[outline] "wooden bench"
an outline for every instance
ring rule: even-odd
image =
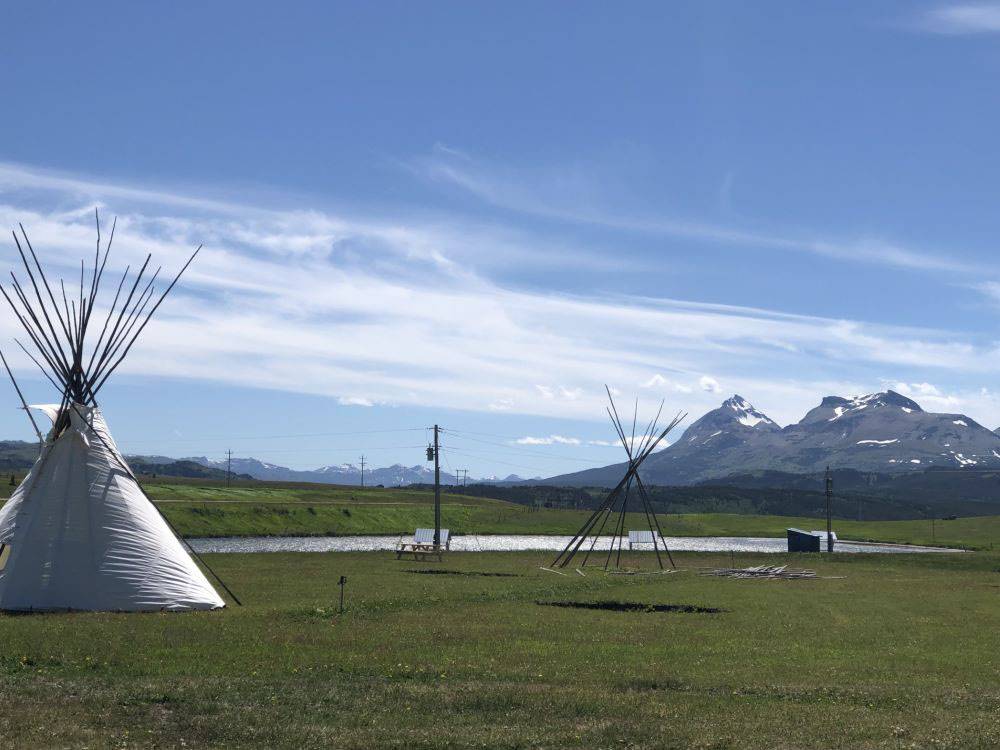
[[[436,557],[440,562],[444,551],[450,549],[450,534],[448,529],[440,529],[440,545],[434,545],[434,530],[422,528],[415,531],[413,542],[402,542],[397,548],[397,559],[401,559],[404,554],[413,555],[414,559],[422,560],[431,557]]]

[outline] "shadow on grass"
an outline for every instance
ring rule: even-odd
[[[488,577],[522,577],[521,574],[496,572],[470,571],[464,571],[437,569],[410,569],[403,572],[417,574],[440,575],[473,576]]]
[[[692,605],[664,604],[651,604],[636,602],[599,601],[589,602],[567,601],[544,601],[538,600],[536,604],[543,606],[622,612],[669,613],[720,613],[726,611],[718,608],[703,607]]]

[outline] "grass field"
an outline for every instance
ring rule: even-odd
[[[219,482],[167,478],[143,482],[148,493],[183,536],[411,534],[415,528],[433,526],[433,493],[423,490],[364,488],[292,483],[238,483],[230,488]],[[443,524],[454,533],[495,534],[499,533],[574,534],[588,515],[587,511],[537,509],[498,500],[443,494]],[[936,520],[861,522],[835,519],[835,529],[841,538],[959,547],[983,550],[1000,549],[1000,516]],[[699,514],[665,514],[660,518],[664,534],[678,536],[784,536],[786,527],[819,528],[825,523],[815,518],[707,513]],[[631,514],[625,528],[645,528],[646,520],[641,514]]]
[[[986,553],[919,556],[739,556],[740,564],[782,560],[842,579],[804,581],[746,581],[700,577],[698,567],[729,563],[729,556],[679,554],[681,572],[666,576],[556,575],[537,569],[547,558],[532,554],[456,554],[427,566],[371,553],[226,555],[208,556],[246,603],[221,612],[192,614],[0,616],[0,736],[5,746],[170,747],[429,747],[984,748],[1000,746],[1000,556]],[[623,612],[557,608],[537,601],[564,601],[694,605],[724,610],[715,614]],[[337,615],[335,581],[347,575],[347,612]],[[411,572],[428,568],[453,573],[431,575]]]
[[[425,490],[358,488],[301,484],[255,483],[229,488],[216,484],[164,481],[146,484],[147,491],[185,536],[242,535],[410,534],[417,527],[433,526],[433,494]],[[584,511],[537,509],[497,500],[443,494],[443,523],[455,533],[507,533],[570,534],[576,532],[590,513]],[[995,544],[1000,550],[1000,516],[930,521],[859,522],[836,519],[835,527],[842,538],[989,549]],[[678,536],[784,536],[786,527],[817,528],[823,524],[816,518],[699,513],[662,515],[663,533]],[[626,519],[626,528],[645,528],[646,519],[639,512]]]

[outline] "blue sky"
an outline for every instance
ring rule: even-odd
[[[118,269],[148,250],[169,269],[201,242],[204,253],[104,395],[104,410],[125,451],[221,457],[226,449],[301,468],[352,461],[419,463],[429,423],[448,426],[446,463],[475,475],[550,474],[619,460],[603,410],[604,382],[648,412],[659,400],[697,416],[737,391],[782,424],[796,420],[823,396],[898,388],[933,410],[965,413],[990,427],[1000,424],[997,392],[1000,273],[996,266],[1000,161],[995,135],[1000,106],[1000,4],[899,3],[284,3],[162,7],[106,2],[87,9],[41,3],[4,8],[5,41],[0,77],[7,115],[0,119],[0,217],[7,228],[21,220],[46,258],[66,269],[92,244],[91,209],[119,217]],[[0,435],[31,437],[11,391]],[[33,401],[52,398],[26,361],[12,357]],[[0,324],[3,341],[15,334],[9,315]]]

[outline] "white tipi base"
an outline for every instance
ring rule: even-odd
[[[217,609],[226,605],[131,476],[98,409],[77,404],[69,410],[73,425],[52,442],[47,442],[30,473],[0,511],[0,565],[0,610],[31,611],[83,610],[96,611],[177,611]]]

